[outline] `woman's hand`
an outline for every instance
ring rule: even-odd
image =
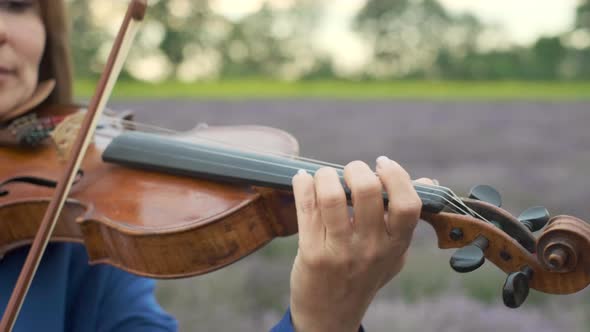
[[[404,258],[421,211],[421,203],[408,174],[400,165],[384,156],[377,159],[377,176],[365,163],[357,161],[347,165],[344,170],[345,183],[351,189],[354,212],[350,220],[346,197],[336,171],[330,168],[321,168],[314,177],[301,170],[293,179],[299,229],[299,247],[291,275],[291,313],[294,326],[297,332],[358,331],[364,314],[377,292],[400,271],[404,263]],[[390,200],[385,217],[382,190],[387,190]]]

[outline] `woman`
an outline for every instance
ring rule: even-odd
[[[273,331],[359,331],[362,318],[377,291],[399,272],[422,206],[408,175],[399,165],[385,157],[379,157],[376,173],[362,162],[351,162],[345,169],[345,179],[353,194],[354,217],[350,219],[342,186],[334,169],[324,167],[313,176],[301,170],[293,179],[299,229],[299,247],[291,275],[291,297],[289,310]],[[171,331],[177,328],[176,321],[161,309],[154,298],[154,282],[105,265],[89,266],[84,247],[74,244],[51,244],[42,261],[15,326],[15,331]],[[63,1],[0,0],[0,124],[6,127],[39,103],[69,103],[71,99],[71,75]],[[8,253],[0,262],[0,313],[4,309],[27,252],[25,248]],[[384,188],[392,199],[385,219],[381,193]],[[5,143],[10,143],[10,137],[4,136]]]

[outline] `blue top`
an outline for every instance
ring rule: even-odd
[[[88,259],[85,248],[78,244],[63,243],[49,245],[26,298],[13,331],[18,332],[33,331],[56,332],[68,331],[83,332],[99,331],[104,332],[152,332],[177,331],[177,322],[158,305],[154,296],[155,281],[149,279],[138,277],[108,265],[88,265]],[[0,312],[3,313],[29,248],[23,248],[8,253],[0,262]],[[272,332],[293,332],[289,310],[278,325],[273,328]]]

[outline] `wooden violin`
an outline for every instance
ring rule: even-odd
[[[32,243],[31,252],[25,267],[31,269],[18,283],[3,320],[2,330],[10,330],[38,261],[48,241],[73,241],[85,244],[92,263],[107,263],[136,274],[157,278],[177,278],[198,275],[224,267],[257,250],[275,238],[295,234],[297,230],[295,207],[290,189],[292,177],[300,168],[312,173],[324,166],[333,166],[342,174],[340,166],[297,157],[298,143],[287,133],[269,128],[211,128],[202,132],[179,135],[152,134],[128,129],[123,125],[96,127],[100,108],[104,108],[103,92],[113,87],[105,73],[99,84],[99,93],[91,102],[65,168],[58,151],[50,144],[43,144],[33,149],[16,146],[1,148],[0,156],[0,256],[13,248]],[[511,307],[521,306],[531,288],[550,294],[565,294],[577,292],[590,284],[590,226],[578,218],[560,215],[551,219],[543,208],[533,208],[517,218],[501,208],[495,191],[485,186],[475,188],[470,198],[461,198],[444,186],[416,184],[415,188],[423,203],[422,218],[435,228],[440,249],[459,248],[451,260],[451,267],[460,272],[472,271],[488,259],[508,274],[503,293],[504,303]],[[244,139],[244,131],[256,134],[256,141],[270,142],[275,147],[237,148]],[[37,111],[39,116],[79,114],[78,108],[54,107]],[[142,17],[146,1],[132,1],[126,20]],[[110,69],[118,66],[114,55],[109,61]],[[232,135],[235,140],[228,142],[218,138]],[[120,35],[116,44],[123,45],[124,38]],[[537,238],[533,232],[544,228]]]
[[[85,244],[92,263],[107,263],[136,274],[156,278],[178,278],[199,275],[224,267],[255,251],[277,237],[293,235],[297,232],[296,213],[290,189],[291,178],[300,168],[312,173],[326,164],[297,157],[298,147],[296,140],[286,132],[266,127],[213,127],[177,135],[152,134],[125,128],[134,122],[101,125],[87,154],[52,237],[52,241],[73,241]],[[575,217],[559,216],[550,220],[546,210],[539,207],[530,209],[517,218],[501,209],[497,193],[485,185],[474,188],[469,198],[460,198],[447,188],[433,185],[414,184],[423,204],[422,218],[435,228],[440,249],[461,248],[451,259],[451,266],[459,272],[469,272],[480,266],[485,257],[508,274],[505,299],[509,306],[518,306],[529,287],[546,293],[565,294],[579,291],[590,283],[590,265],[585,254],[590,248],[590,226]],[[4,147],[0,152],[0,254],[32,242],[53,193],[63,165],[54,146],[49,143],[36,148]],[[39,116],[78,112],[77,108],[55,107],[39,111]],[[256,149],[242,147],[245,141],[256,145]],[[539,238],[532,233],[544,227],[548,223]]]

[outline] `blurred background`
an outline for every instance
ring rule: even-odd
[[[511,1],[457,0],[348,0],[344,1],[280,0],[213,0],[207,1],[170,0],[151,2],[150,12],[127,65],[126,78],[155,82],[174,80],[185,82],[217,79],[270,78],[290,81],[328,79],[371,80],[414,79],[491,80],[507,79],[528,80],[582,80],[590,77],[588,65],[590,42],[588,4],[577,0],[543,1],[523,0],[515,4]],[[109,50],[121,19],[120,14],[125,7],[125,1],[72,1],[71,7],[74,18],[74,48],[78,78],[93,77],[99,72]]]
[[[201,123],[212,125],[259,124],[290,131],[300,142],[302,156],[343,164],[359,158],[373,166],[375,158],[383,154],[400,162],[414,178],[430,176],[464,197],[473,185],[484,183],[496,187],[503,195],[504,208],[516,215],[532,205],[545,205],[552,214],[573,214],[590,221],[588,206],[590,161],[590,0],[337,0],[322,1],[298,0],[153,0],[110,105],[114,110],[133,110],[138,121],[176,130],[188,130]],[[505,275],[490,263],[470,274],[453,273],[448,262],[452,252],[437,249],[435,233],[423,222],[417,229],[405,270],[383,289],[367,313],[365,324],[368,331],[535,331],[590,331],[590,295],[587,291],[565,296],[549,296],[532,291],[526,304],[517,310],[505,309],[500,298]],[[198,278],[159,282],[158,297],[164,308],[177,316],[183,331],[266,331],[283,316],[289,300],[289,274],[297,246],[297,237],[275,240],[269,246],[227,268]],[[89,99],[125,11],[126,1],[69,0],[73,24],[73,48],[76,70],[76,93],[79,100]]]

